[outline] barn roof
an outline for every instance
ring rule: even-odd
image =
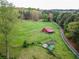
[[[54,30],[48,27],[46,27],[42,29],[42,33],[43,32],[51,33],[55,31]]]

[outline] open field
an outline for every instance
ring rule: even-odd
[[[18,57],[17,59],[76,59],[75,55],[70,51],[63,41],[60,33],[60,28],[55,23],[45,22],[40,22],[26,21],[21,21],[23,22],[18,22],[11,32],[9,36],[8,35],[9,39],[9,45],[14,49],[10,49],[13,51],[11,51],[12,53],[11,54],[15,56],[19,56]],[[58,57],[56,57],[47,53],[49,52],[45,49],[43,48],[42,47],[39,43],[43,43],[47,41],[49,41],[50,40],[55,40],[56,41],[55,48],[52,52],[57,56]],[[56,32],[51,34],[41,32],[42,28],[44,28],[45,27],[50,27]],[[27,40],[25,41],[29,44],[36,43],[32,45],[28,45],[30,46],[26,48],[21,48],[25,40]]]

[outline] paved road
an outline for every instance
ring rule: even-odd
[[[60,29],[61,36],[63,40],[68,47],[75,55],[76,57],[77,55],[77,59],[79,59],[79,54],[73,46],[69,43],[67,38],[66,38],[64,34],[64,30],[59,26],[58,25],[58,24],[54,22]]]
[[[61,37],[62,35],[63,40],[65,43],[69,48],[77,57],[77,59],[79,59],[79,53],[75,50],[77,49],[73,49],[75,48],[69,43],[67,38],[65,37],[63,29],[61,29],[60,31],[61,33]]]

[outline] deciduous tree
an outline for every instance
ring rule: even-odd
[[[17,19],[16,16],[17,18],[16,13],[17,12],[15,12],[13,7],[11,3],[7,3],[9,2],[6,0],[0,0],[0,34],[4,35],[3,36],[3,40],[5,41],[5,46],[6,50],[5,48],[6,52],[6,59],[9,59],[10,55],[9,57],[9,40],[8,36],[13,27],[13,26]]]

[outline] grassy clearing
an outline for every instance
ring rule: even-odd
[[[18,46],[22,46],[25,39],[27,42],[28,43],[30,44],[34,42],[36,43],[39,42],[43,43],[43,42],[51,40],[51,39],[56,41],[55,50],[54,48],[53,53],[62,59],[76,59],[74,55],[67,47],[64,43],[61,37],[59,28],[56,24],[48,22],[39,22],[27,21],[23,21],[18,23],[17,23],[15,27],[13,29],[9,36],[9,39],[11,39],[9,44],[11,45],[9,46],[17,47],[15,50],[14,48],[12,53],[16,55],[18,54],[19,58],[17,59],[35,59],[33,58],[40,59],[60,59],[58,58],[57,58],[47,53],[48,51],[40,46],[36,45],[38,46],[31,46],[25,49],[18,49]],[[55,30],[55,33],[51,34],[43,33],[41,31],[42,27],[43,29],[45,27],[50,27]],[[17,52],[14,52],[15,51]]]

